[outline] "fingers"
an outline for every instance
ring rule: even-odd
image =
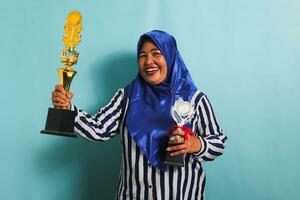
[[[71,102],[68,100],[66,100],[59,97],[52,97],[52,101],[54,104],[61,105],[67,105]]]
[[[63,96],[59,96],[64,99],[66,99],[63,97],[68,97],[66,98],[70,100],[70,98],[71,100],[73,96],[74,96],[72,92],[66,92],[62,85],[61,84],[57,84],[55,87],[55,91],[51,94],[57,95],[55,94],[60,94]]]
[[[67,92],[67,97],[71,100],[73,96],[74,96],[72,92]]]
[[[188,147],[187,143],[183,143],[178,145],[168,147],[167,150],[168,151],[173,153],[170,153],[171,156],[175,156],[181,154],[187,153],[188,151]]]
[[[54,106],[54,107],[58,108],[62,108],[67,107],[70,103],[70,101],[69,100],[65,100],[65,99],[60,97],[56,95],[52,95],[52,103]]]
[[[184,139],[185,133],[181,128],[178,128],[174,130],[169,136],[170,137],[169,139],[169,143],[174,145],[175,144],[179,144],[184,143]]]
[[[178,128],[174,130],[170,135],[170,136],[175,135],[179,135],[184,136],[185,134],[185,132],[180,128]]]
[[[56,91],[52,92],[52,100],[56,100],[59,101],[60,100],[65,101],[69,101],[69,99],[66,93],[62,93],[55,90]]]
[[[64,106],[69,105],[70,101],[68,98],[58,93],[54,93],[52,96],[52,102],[54,106],[61,107],[66,107]]]
[[[58,109],[68,109],[69,111],[70,107],[70,104],[62,104],[58,102],[53,102],[53,106]]]
[[[199,139],[200,138],[195,137],[193,132],[191,130],[184,126],[182,127],[176,126],[176,129],[171,129],[171,132],[168,133],[169,138],[169,142],[170,146],[165,150],[171,153],[170,154],[171,156],[175,156],[180,154],[199,152],[201,148],[201,143]],[[190,133],[190,137],[189,135]]]
[[[167,151],[174,151],[181,150],[187,148],[187,144],[186,143],[182,143],[182,144],[175,145],[173,146],[169,146],[167,149]]]
[[[65,94],[66,92],[61,84],[57,84],[55,87],[55,91],[61,92],[61,93]]]
[[[168,147],[166,150],[173,153],[169,154],[172,156],[180,155],[178,154],[190,153],[199,152],[201,150],[202,146],[200,139],[194,136],[192,136],[188,139],[190,140],[185,140],[183,143]]]
[[[174,144],[172,145],[176,144],[179,144],[184,143],[184,137],[180,135],[173,135],[171,136],[170,136],[169,140],[169,144]]]
[[[66,108],[68,109],[70,107],[70,103],[73,96],[73,93],[71,92],[66,92],[63,87],[62,85],[58,84],[55,86],[55,90],[52,93],[52,103],[55,108],[65,109]]]
[[[176,156],[182,154],[188,153],[189,152],[185,149],[180,149],[182,150],[175,151],[170,154],[170,156]]]

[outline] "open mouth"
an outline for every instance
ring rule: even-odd
[[[148,75],[152,75],[156,73],[159,69],[158,67],[148,67],[150,68],[146,68],[145,71],[147,74]]]

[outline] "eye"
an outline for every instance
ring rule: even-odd
[[[161,52],[159,51],[153,51],[152,55],[153,53],[153,56],[155,56],[161,55]]]
[[[147,55],[144,53],[140,53],[139,56],[139,58],[145,57]]]

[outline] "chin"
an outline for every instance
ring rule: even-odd
[[[161,83],[163,81],[146,81],[148,84],[153,85],[157,85]]]
[[[146,82],[151,85],[156,85],[160,84],[163,80],[162,81],[160,77],[152,77],[150,78],[146,76],[147,77],[143,77],[143,78],[145,81]]]

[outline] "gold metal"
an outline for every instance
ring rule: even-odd
[[[68,47],[68,49],[73,47],[79,44],[81,38],[80,33],[82,29],[82,25],[81,16],[79,12],[77,11],[72,11],[68,16],[66,22],[65,27],[64,27],[66,35],[65,36],[63,39],[64,44]]]
[[[60,84],[62,84],[64,89],[68,92],[70,90],[70,86],[73,79],[77,72],[72,68],[72,65],[76,64],[78,59],[79,53],[75,51],[75,46],[77,46],[81,40],[81,36],[80,33],[82,29],[82,22],[80,13],[77,11],[73,11],[68,15],[64,28],[65,32],[65,36],[63,38],[63,44],[64,42],[66,48],[62,50],[60,57],[61,61],[61,62],[65,65],[57,70],[59,75]]]

